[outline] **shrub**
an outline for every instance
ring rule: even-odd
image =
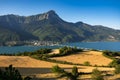
[[[103,55],[106,57],[113,59],[115,59],[116,56],[120,56],[120,52],[114,52],[105,50],[104,52],[103,50]]]
[[[25,52],[16,54],[16,56],[28,56],[37,55],[41,55],[39,54],[43,55],[41,54],[46,54],[51,52],[51,49],[50,49],[44,48],[46,49],[42,49],[32,52]]]
[[[79,74],[78,69],[75,65],[72,69],[72,72],[68,72],[58,66],[53,66],[52,71],[52,72],[57,73],[60,78],[65,77],[69,78],[67,79],[70,80],[77,80],[78,76],[79,78],[80,72]]]
[[[115,59],[108,65],[111,67],[115,67],[115,66],[120,64],[120,59]]]
[[[13,67],[12,66],[11,64],[10,66],[5,68],[5,70],[0,70],[0,80],[22,80],[22,78],[18,70]]]
[[[115,74],[120,74],[120,64],[118,65],[116,65],[115,68]]]
[[[92,74],[92,80],[104,80],[102,75],[102,71],[101,73],[98,69],[93,69]]]
[[[98,67],[97,63],[96,65],[95,63],[94,67]]]
[[[30,80],[33,79],[28,76],[23,79],[19,71],[16,69],[11,65],[8,66],[10,67],[6,67],[5,70],[1,70],[0,68],[0,80]]]
[[[85,66],[90,66],[90,62],[87,61],[85,62],[84,63]]]

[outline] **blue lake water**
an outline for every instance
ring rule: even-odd
[[[75,46],[79,48],[87,48],[91,49],[104,50],[116,51],[120,51],[120,42],[78,42],[76,43],[68,43],[64,44],[61,46],[20,46],[8,47],[4,46],[6,47],[0,47],[0,53],[15,53],[29,51],[29,52],[32,51],[39,50],[37,49],[44,48],[52,48],[53,49],[58,48],[64,46],[70,46],[74,47]]]
[[[81,48],[95,49],[100,50],[105,50],[116,51],[120,51],[120,42],[81,42],[77,43],[68,43],[65,45],[71,46],[75,46]]]
[[[0,53],[12,53],[25,52],[29,52],[37,50],[43,48],[49,48],[53,49],[61,47],[59,46],[17,46],[11,47],[4,46],[0,47]]]

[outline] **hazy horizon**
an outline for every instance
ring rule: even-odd
[[[75,23],[76,22],[81,21],[88,24],[93,25],[101,25],[112,28],[116,29],[120,29],[120,1],[118,0],[85,0],[35,0],[37,1],[33,0],[1,0],[0,3],[0,15],[15,14],[22,16],[26,16],[40,14],[46,12],[50,10],[54,10],[62,19],[66,21]]]

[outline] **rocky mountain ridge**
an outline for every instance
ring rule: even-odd
[[[55,11],[51,10],[50,11],[40,14],[30,16],[26,16],[12,15],[14,14],[8,15],[0,16],[0,42],[11,41],[18,41],[33,40],[50,41],[67,42],[72,42],[89,41],[120,41],[120,30],[117,30],[102,26],[93,26],[82,22],[72,23],[65,21],[58,16]]]

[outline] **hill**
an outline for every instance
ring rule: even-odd
[[[65,21],[58,16],[55,11],[51,10],[50,11],[40,14],[29,16],[24,16],[12,15],[14,14],[8,15],[0,16],[0,42],[13,41],[18,41],[31,40],[35,40],[52,41],[68,42],[72,42],[89,41],[120,41],[120,30],[116,30],[106,27],[97,25],[95,26],[90,25],[82,22],[72,23]]]
[[[63,64],[50,62],[45,61],[41,60],[39,60],[32,58],[28,56],[0,56],[0,67],[6,67],[10,65],[11,63],[14,67],[27,68],[51,68],[52,66],[59,65],[60,67],[67,68],[72,68],[74,65]],[[85,72],[90,72],[96,67],[92,67],[96,64],[99,66],[104,65],[109,65],[107,64],[113,60],[110,60],[110,59],[103,56],[102,53],[103,52],[91,51],[87,51],[89,52],[84,52],[81,54],[82,53],[78,54],[75,54],[67,56],[59,57],[55,57],[52,59],[67,61],[74,63],[82,63],[82,65],[84,61],[89,61],[91,65],[92,64],[94,65],[92,66],[80,66],[76,65],[80,68],[80,71]],[[105,69],[105,71],[109,71],[110,69],[110,71],[114,70],[114,68],[102,67],[97,67],[104,71]],[[96,58],[98,58],[99,55],[99,59],[97,61]],[[83,58],[81,59],[80,59],[81,57]],[[81,56],[85,56],[83,57]],[[88,59],[87,57],[88,55]],[[105,60],[102,60],[103,59]]]
[[[54,63],[41,60],[37,60],[32,58],[28,56],[0,56],[0,67],[6,67],[11,64],[18,69],[19,69],[19,70],[23,76],[29,76],[39,78],[41,79],[42,78],[46,80],[66,80],[64,79],[56,79],[57,76],[55,75],[51,72],[51,68],[56,65],[57,65],[63,68],[67,71],[71,71],[72,67],[75,66],[75,65],[62,64],[58,63]],[[68,61],[70,61],[74,63],[77,61],[79,63],[83,63],[83,61],[89,61],[91,65],[92,63],[93,65],[97,63],[97,67],[96,67],[90,66],[82,66],[76,65],[78,67],[78,71],[81,72],[87,73],[91,73],[93,69],[97,68],[98,69],[101,71],[112,74],[114,70],[114,68],[106,67],[98,67],[100,64],[101,65],[102,64],[107,65],[109,61],[110,62],[111,62],[109,58],[105,58],[101,53],[103,52],[92,51],[89,51],[85,52],[80,52],[79,54],[75,54],[61,57],[54,57],[54,59]],[[81,74],[80,79],[87,80],[86,78],[91,78],[91,74],[86,74],[88,75],[82,75]],[[54,51],[48,54],[54,54],[54,52],[58,53],[58,51],[56,50],[52,50]],[[114,79],[110,79],[108,78],[112,76],[107,76],[107,80],[114,80],[117,78],[115,77]],[[99,57],[99,58],[97,61],[96,58],[97,58]],[[88,59],[87,57],[88,55]],[[66,56],[66,60],[65,58]],[[105,60],[102,60],[103,59]]]
[[[103,52],[93,51],[87,51],[83,52],[79,52],[79,53],[67,56],[60,57],[50,58],[52,59],[61,61],[65,61],[74,63],[79,64],[84,64],[85,62],[89,62],[90,65],[95,66],[95,65],[100,66],[108,66],[109,63],[113,61],[112,60],[103,56],[102,53]]]

